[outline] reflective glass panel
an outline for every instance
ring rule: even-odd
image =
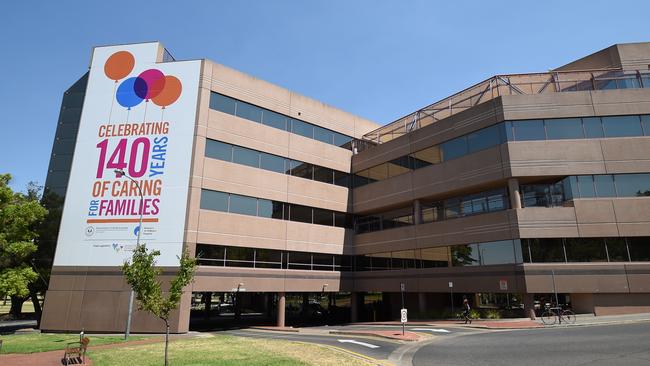
[[[562,262],[566,262],[562,239],[545,238],[543,239],[522,239],[522,241],[526,242],[532,258],[529,258],[532,263]]]
[[[314,138],[314,126],[304,122],[298,120],[292,119],[291,118],[292,129],[291,131],[296,134],[310,138]]]
[[[348,136],[335,132],[333,132],[334,136],[334,145],[338,146],[342,146],[348,144],[352,141],[352,138]]]
[[[617,195],[621,197],[650,196],[650,174],[619,174],[614,176],[616,185]]]
[[[584,129],[585,134],[586,138],[600,138],[604,137],[604,134],[600,117],[590,117],[588,118],[582,118]]]
[[[644,131],[644,135],[646,136],[650,136],[650,115],[642,115],[641,118],[642,126]],[[650,86],[649,84],[646,88],[649,88]]]
[[[238,101],[237,104],[236,115],[239,117],[256,122],[260,123],[262,119],[262,110],[261,108],[242,101]]]
[[[467,136],[468,151],[471,152],[479,151],[487,148],[495,146],[501,143],[500,135],[499,130],[500,125],[495,125],[472,133]]]
[[[255,249],[255,268],[281,268],[282,256],[282,252],[278,250],[262,249]]]
[[[283,219],[283,202],[274,201],[263,199],[258,199],[258,216],[262,217],[278,219]]]
[[[513,121],[514,133],[514,137],[516,141],[546,140],[546,137],[543,122],[542,120],[530,120],[528,121]]]
[[[568,262],[603,262],[607,261],[605,243],[602,238],[567,238],[565,241],[566,254]]]
[[[475,266],[480,264],[479,255],[478,244],[469,244],[467,245],[459,245],[451,246],[451,260],[453,266]]]
[[[609,258],[609,262],[625,262],[629,261],[627,249],[626,242],[624,238],[606,238],[607,253]]]
[[[217,141],[209,139],[206,140],[205,155],[208,157],[225,161],[232,162],[232,145]]]
[[[548,139],[580,139],[584,137],[583,132],[581,120],[580,118],[567,118],[563,119],[551,119],[545,120],[547,136]]]
[[[287,117],[278,113],[264,109],[263,113],[263,117],[262,124],[270,126],[282,130],[286,130],[287,121]]]
[[[329,226],[333,226],[334,222],[334,219],[333,212],[329,210],[326,210],[317,208],[313,208],[313,223],[316,224]]]
[[[598,197],[616,197],[616,190],[615,192],[613,177],[610,175],[594,175],[594,181],[596,189],[596,193]]]
[[[461,137],[450,140],[441,144],[442,156],[444,161],[448,161],[465,155],[468,153],[467,142],[466,136],[461,136]]]
[[[308,179],[313,179],[313,165],[308,163],[298,162],[300,161],[291,160],[292,169],[291,170],[291,175],[294,176],[303,178]]]
[[[350,174],[344,172],[336,171],[335,169],[334,174],[334,184],[340,186],[345,187],[349,187],[350,183]]]
[[[214,191],[208,190],[202,190],[201,195],[201,201],[200,208],[205,209],[219,211],[228,212],[228,194],[223,192]]]
[[[333,182],[333,169],[318,166],[314,166],[314,175],[313,179],[317,181],[332,184]]]
[[[259,152],[253,150],[237,146],[233,146],[233,162],[240,164],[249,166],[257,168],[259,167]]]
[[[235,99],[216,93],[212,92],[210,98],[210,108],[216,110],[233,115],[235,114],[236,105],[237,101]]]
[[[595,193],[592,176],[587,175],[585,176],[579,176],[577,177],[580,194],[580,198],[591,198],[595,197]]]
[[[330,144],[333,144],[333,132],[331,131],[318,126],[313,126],[314,130],[314,139],[323,142]]]
[[[251,248],[239,247],[226,247],[226,266],[235,267],[253,267],[253,263],[255,255],[255,249]]]
[[[415,255],[415,250],[405,250],[403,251],[396,251],[391,253],[392,260],[391,269],[412,269],[417,268],[416,256]]]
[[[435,248],[429,248],[421,249],[420,253],[421,259],[421,268],[448,267],[449,263],[449,258],[448,247],[437,247]]]
[[[646,237],[634,237],[630,238],[627,238],[627,241],[631,259],[633,261],[650,261],[650,238]]]
[[[481,265],[488,265],[505,264],[516,263],[513,243],[510,239],[503,241],[480,243],[478,248],[479,252]]]
[[[418,151],[412,154],[411,153],[413,169],[418,169],[429,165],[436,164],[440,163],[442,159],[441,155],[440,146],[436,145],[423,150]]]
[[[404,156],[393,160],[387,163],[388,167],[388,176],[391,177],[400,175],[411,171],[410,164],[410,160],[408,156]]]
[[[260,168],[267,170],[285,174],[286,169],[285,164],[286,159],[285,158],[274,155],[261,152],[260,155]]]
[[[294,205],[292,204],[290,208],[290,220],[293,221],[308,223],[312,223],[312,208],[310,207],[299,205]]]
[[[639,136],[643,136],[639,116],[611,116],[607,117],[602,117],[603,124],[606,137],[618,137]]]
[[[371,258],[372,271],[386,270],[390,270],[391,260],[391,253],[378,253],[374,254],[367,255]]]
[[[229,212],[234,213],[248,215],[257,216],[257,199],[252,197],[242,196],[241,195],[231,194],[230,201]]]
[[[289,269],[296,269],[311,270],[311,253],[299,252],[289,252],[288,255],[288,259]]]

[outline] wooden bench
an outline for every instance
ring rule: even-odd
[[[85,364],[85,357],[88,345],[90,341],[89,338],[85,337],[79,342],[72,342],[67,344],[62,362],[64,365],[68,365],[72,363],[75,364],[80,363]]]

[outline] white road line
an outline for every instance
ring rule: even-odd
[[[451,332],[445,329],[427,328],[414,328],[411,330],[418,331],[428,331],[440,333],[449,333]]]
[[[368,343],[358,341],[349,339],[339,339],[338,342],[343,343],[350,343],[359,345],[373,349],[379,348],[380,346],[375,345]]]

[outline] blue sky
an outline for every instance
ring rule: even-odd
[[[14,175],[13,188],[22,190],[30,180],[44,185],[62,94],[88,67],[91,48],[97,45],[159,40],[179,59],[208,58],[350,112],[384,124],[480,81],[494,74],[541,71],[547,70],[616,43],[650,41],[650,2],[636,1],[437,1],[355,1],[349,0],[295,1],[7,1],[0,10],[0,71],[0,107],[3,113],[0,136],[0,173],[8,172]]]

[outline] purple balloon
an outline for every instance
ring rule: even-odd
[[[136,90],[137,95],[144,99],[148,100],[157,96],[163,90],[165,83],[165,78],[164,74],[160,71],[156,69],[149,69],[142,72],[138,77],[146,82],[147,88],[139,92]]]

